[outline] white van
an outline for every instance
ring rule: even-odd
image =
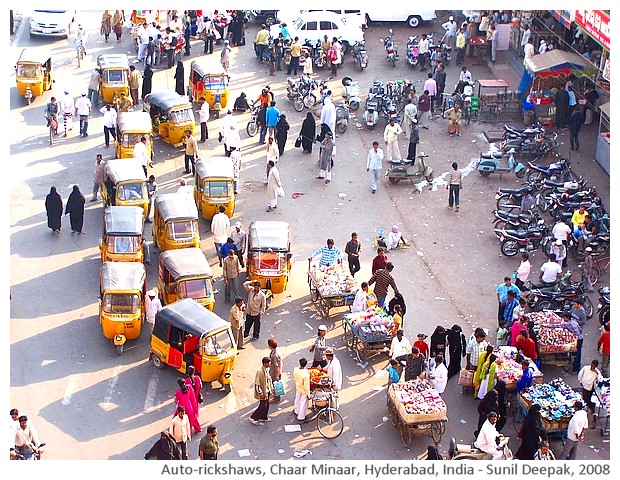
[[[365,28],[366,26],[366,15],[364,11],[358,10],[335,9],[323,10],[316,9],[300,10],[289,9],[285,10],[278,10],[276,13],[277,20],[280,22],[286,22],[289,24],[299,17],[303,12],[320,12],[324,11],[328,12],[332,12],[338,15],[347,22]]]
[[[415,28],[421,26],[423,22],[431,21],[436,18],[435,11],[414,11],[407,9],[395,9],[383,8],[381,9],[367,9],[366,18],[368,22],[406,22],[411,28]]]

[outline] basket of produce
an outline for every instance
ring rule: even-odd
[[[331,386],[331,381],[326,372],[323,371],[317,368],[309,368],[308,370],[310,374],[310,389],[313,390],[319,387],[327,388]]]
[[[358,285],[355,280],[350,274],[340,263],[328,266],[310,265],[309,274],[319,293],[323,297],[346,296],[351,296],[350,301],[352,302],[354,298],[354,291]],[[343,297],[342,301],[345,305],[345,300]]]

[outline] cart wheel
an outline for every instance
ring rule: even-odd
[[[411,432],[409,426],[405,423],[404,422],[400,424],[400,432],[401,440],[405,447],[408,448],[410,447],[412,439]]]
[[[431,424],[431,435],[435,443],[435,444],[439,444],[441,441],[442,437],[445,432],[445,423],[441,422],[439,423],[435,423]]]
[[[525,419],[526,413],[523,408],[518,402],[515,407],[515,420],[517,423],[521,423]]]
[[[368,346],[364,343],[358,340],[358,356],[361,362],[364,363],[367,361],[369,354],[369,350]]]
[[[355,338],[349,326],[345,321],[343,327],[344,328],[344,332],[345,342],[349,349],[353,349],[354,345],[354,340]]]
[[[392,424],[395,428],[398,428],[400,420],[399,419],[398,413],[395,405],[390,401],[389,402],[389,417]]]
[[[325,299],[321,299],[319,307],[322,318],[327,319],[329,316],[330,306],[329,301]]]
[[[328,407],[321,410],[317,416],[317,427],[321,435],[326,438],[333,439],[338,437],[342,433],[344,426],[343,419],[337,410]]]

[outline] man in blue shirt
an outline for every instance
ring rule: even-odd
[[[235,252],[236,255],[237,251],[237,247],[234,242],[234,240],[230,237],[228,237],[226,243],[222,244],[219,251],[219,258],[222,259],[226,258],[228,256],[228,252],[231,250]]]
[[[321,254],[319,265],[322,266],[327,266],[335,264],[337,258],[339,262],[343,259],[343,254],[341,250],[334,246],[334,240],[330,238],[326,241],[326,245],[323,245],[315,250],[309,257],[309,261],[312,261],[313,258],[320,254]]]
[[[275,107],[276,103],[275,101],[271,101],[269,107],[266,112],[266,121],[268,137],[272,137],[275,141],[276,127],[280,118],[280,114],[279,110]]]
[[[498,322],[504,318],[504,310],[506,302],[508,298],[506,293],[510,290],[514,291],[517,298],[520,297],[521,293],[520,289],[515,285],[511,284],[511,277],[504,277],[504,282],[497,287],[496,291],[498,302]]]
[[[529,362],[526,360],[522,360],[522,367],[523,371],[522,376],[517,382],[516,391],[517,397],[521,391],[531,386],[533,381],[533,373],[531,368],[529,368]]]

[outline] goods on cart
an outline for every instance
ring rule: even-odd
[[[381,307],[376,307],[362,312],[349,313],[345,315],[347,321],[355,331],[355,332],[363,341],[368,342],[383,340],[386,337],[392,337],[391,331],[394,329],[394,323],[391,315],[388,315]]]
[[[516,384],[523,374],[523,370],[520,362],[516,361],[519,355],[517,350],[515,347],[505,346],[501,346],[496,353],[497,357],[496,379],[504,381],[508,389],[512,389],[516,388]],[[533,383],[540,383],[542,380],[543,374],[533,362],[529,359],[529,366],[532,370],[533,378]]]
[[[557,378],[545,384],[533,385],[521,392],[520,397],[526,410],[536,403],[541,406],[541,416],[543,427],[547,430],[562,430],[568,428],[568,423],[574,412],[573,406],[576,401],[582,399],[581,395],[576,392],[561,379]]]
[[[542,312],[533,312],[526,314],[526,317],[534,322],[534,329],[538,337],[539,347],[540,353],[554,353],[575,352],[577,348],[577,339],[571,331],[563,328],[548,328],[550,324],[562,323],[564,321],[556,313],[548,311]]]
[[[393,388],[390,392],[395,400],[396,405],[399,412],[404,421],[409,422],[430,421],[444,419],[447,415],[447,407],[440,395],[427,380],[413,380],[408,382],[392,384]]]
[[[310,265],[309,274],[312,278],[320,295],[326,297],[343,295],[352,293],[357,285],[355,280],[348,271],[345,270],[341,263],[328,266]]]
[[[595,390],[597,390],[599,399],[600,399],[602,406],[606,411],[609,415],[610,409],[610,402],[611,398],[610,385],[610,378],[603,378],[596,382]]]
[[[329,385],[330,380],[326,372],[318,368],[308,368],[310,376],[310,386],[311,390],[321,385],[324,386]]]

